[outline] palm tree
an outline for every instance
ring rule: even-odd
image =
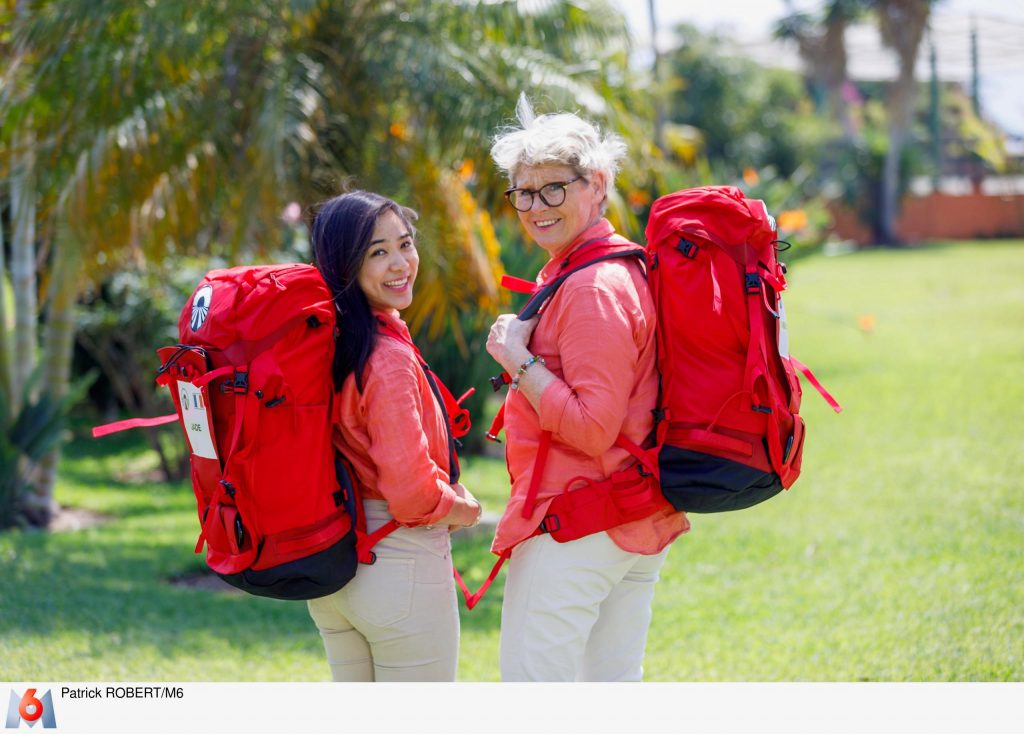
[[[898,62],[897,77],[888,90],[888,131],[889,143],[883,164],[880,201],[879,236],[884,243],[896,243],[895,221],[899,211],[899,169],[902,153],[912,124],[916,86],[914,71],[920,45],[927,26],[932,0],[872,0],[883,43],[895,52]]]
[[[848,82],[845,32],[850,23],[862,13],[866,6],[866,0],[831,0],[824,8],[822,20],[818,23],[807,12],[791,12],[779,21],[774,32],[777,37],[796,41],[799,53],[817,95],[823,95],[830,114],[839,121],[848,140],[857,142],[859,134],[850,114],[849,106],[844,95],[844,87]]]
[[[75,304],[83,282],[128,261],[157,262],[189,252],[215,252],[232,259],[272,250],[282,235],[281,208],[292,200],[308,205],[350,182],[387,193],[418,207],[436,267],[426,268],[412,325],[435,336],[450,329],[464,345],[465,312],[487,313],[497,308],[498,246],[487,210],[497,199],[498,177],[486,160],[489,135],[509,114],[520,89],[542,92],[560,106],[579,107],[626,130],[638,128],[621,96],[609,105],[607,67],[628,78],[625,20],[601,0],[561,0],[542,3],[393,0],[279,0],[255,2],[139,3],[132,0],[44,0],[23,3],[9,20],[11,41],[3,50],[7,70],[0,88],[1,147],[37,165],[0,167],[0,173],[38,209],[28,220],[40,223],[40,233],[14,236],[41,244],[48,303],[44,390],[58,399],[67,389]],[[42,521],[51,502],[56,456],[50,456],[48,478],[37,490]],[[18,302],[18,318],[38,323],[38,305]]]

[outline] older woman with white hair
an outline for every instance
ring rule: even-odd
[[[685,516],[661,501],[644,507],[641,518],[609,526],[567,542],[557,542],[545,522],[553,501],[568,489],[603,486],[639,467],[628,447],[651,446],[658,386],[655,333],[655,309],[639,257],[611,257],[575,270],[567,264],[587,261],[589,252],[638,247],[617,234],[604,216],[619,163],[627,151],[623,142],[572,113],[535,115],[524,96],[517,107],[520,126],[501,131],[490,152],[511,183],[506,195],[527,233],[551,258],[537,276],[538,286],[572,270],[537,317],[524,321],[509,313],[498,317],[490,332],[486,348],[512,379],[504,407],[507,461],[512,483],[510,500],[498,525],[492,551],[510,557],[502,612],[501,669],[503,680],[557,681],[562,680],[619,681],[640,680],[655,583],[671,542],[690,527]]]

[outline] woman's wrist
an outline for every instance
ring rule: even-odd
[[[465,527],[473,526],[478,521],[481,510],[479,502],[471,498],[458,497],[452,511],[449,513],[450,524]]]
[[[519,390],[520,381],[534,365],[546,366],[544,358],[538,355],[532,355],[520,364],[516,372],[511,375],[512,379],[509,387],[513,390]]]
[[[510,353],[504,366],[507,372],[514,377],[520,366],[535,356],[528,349],[523,348],[514,351]]]

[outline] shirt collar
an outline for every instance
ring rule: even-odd
[[[562,261],[583,244],[596,239],[609,239],[615,232],[614,228],[607,218],[601,218],[582,232],[565,248],[556,256],[552,257],[545,265],[538,276],[538,282],[540,282],[556,269]]]
[[[375,318],[394,329],[405,336],[411,338],[410,333],[406,324],[400,317],[397,311],[390,309],[383,309],[371,308],[372,313]]]

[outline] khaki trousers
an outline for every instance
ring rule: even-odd
[[[453,579],[449,532],[446,526],[397,529],[374,547],[377,559],[373,565],[360,565],[353,580],[333,595],[308,601],[309,612],[321,633],[333,681],[455,681],[459,642],[459,620],[456,591]],[[383,500],[367,500],[363,503],[370,532],[392,519]]]
[[[557,543],[548,534],[534,537],[514,548],[506,578],[501,627],[500,664],[503,681],[641,681],[643,676],[643,659],[655,585],[669,549],[647,556],[621,550],[605,531],[566,543]]]

